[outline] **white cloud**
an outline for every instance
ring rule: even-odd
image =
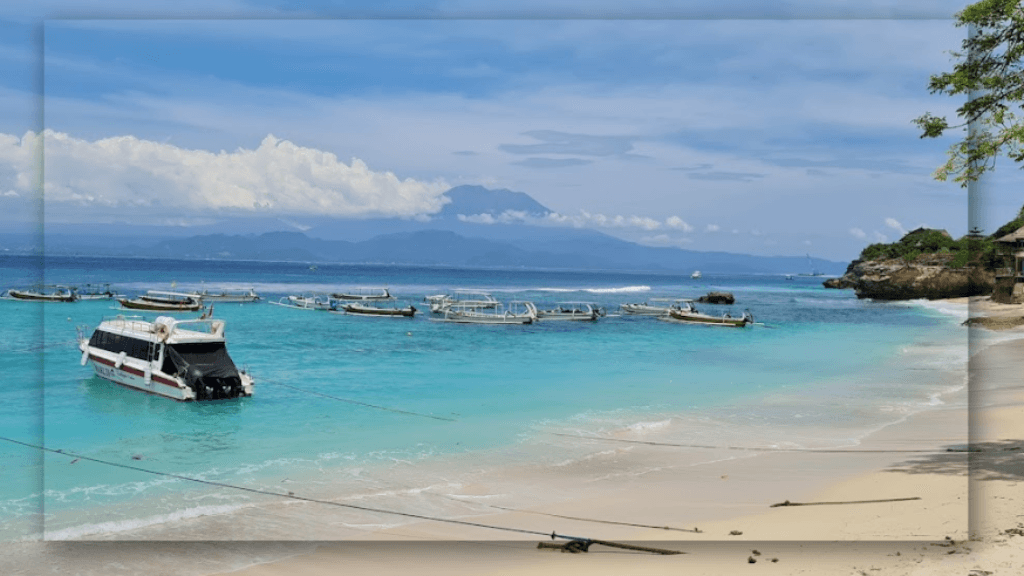
[[[333,154],[267,136],[255,150],[240,148],[232,152],[196,150],[125,136],[87,141],[47,129],[41,139],[45,149],[45,191],[47,204],[71,204],[98,208],[195,212],[214,210],[245,212],[265,211],[354,217],[369,216],[411,216],[438,211],[447,200],[441,195],[449,188],[443,181],[423,182],[409,178],[401,179],[391,172],[375,172],[356,157],[347,165]],[[20,139],[0,134],[0,175],[13,171],[13,189],[28,191],[33,172],[31,151],[41,137],[30,132]]]
[[[691,225],[684,221],[679,217],[674,215],[666,219],[665,224],[670,228],[684,231],[685,232],[690,232],[694,229]]]
[[[630,216],[629,221],[629,225],[649,231],[659,229],[661,225],[657,220],[646,217]]]
[[[902,224],[893,218],[885,218],[885,224],[889,227],[897,231],[902,236],[906,234],[907,232],[902,225]]]
[[[873,235],[872,236],[876,243],[888,243],[889,241],[887,236],[877,231],[873,231]]]
[[[480,224],[486,224],[488,225],[497,223],[497,220],[490,214],[485,213],[481,214],[470,215],[458,214],[457,216],[458,220],[465,222]]]
[[[855,227],[849,230],[850,234],[856,238],[860,239],[864,239],[868,236],[862,229]]]
[[[705,229],[706,232],[718,232],[720,229],[719,225],[715,224],[708,224]]]
[[[20,197],[20,194],[19,194],[13,190],[8,190],[1,196],[8,197]]]

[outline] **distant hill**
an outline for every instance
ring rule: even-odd
[[[689,272],[697,268],[707,273],[757,273],[782,274],[807,265],[805,257],[766,257],[718,252],[702,252],[643,246],[608,237],[591,238],[589,242],[543,244],[539,243],[516,243],[467,237],[450,231],[428,230],[384,235],[360,242],[313,239],[300,232],[278,232],[246,236],[208,235],[182,239],[166,239],[145,250],[145,255],[153,257],[245,260],[278,260],[359,263],[387,263],[481,267],[517,267],[590,270],[594,269],[675,272]],[[829,271],[841,269],[841,263],[815,259],[814,265]]]
[[[527,194],[503,189],[493,190],[478,186],[458,186],[445,193],[451,201],[428,219],[381,218],[360,220],[310,216],[290,218],[282,217],[234,218],[190,227],[146,226],[131,223],[48,225],[45,246],[46,254],[205,259],[260,260],[363,263],[394,263],[484,267],[523,267],[591,270],[595,269],[682,272],[783,274],[814,268],[831,275],[843,272],[843,263],[800,257],[764,257],[721,252],[701,252],[668,247],[650,247],[623,240],[593,229],[515,224],[485,224],[459,220],[459,214],[469,216],[487,214],[496,217],[509,211],[542,217],[551,211]],[[30,240],[9,243],[20,251],[35,242]]]
[[[508,211],[523,212],[533,216],[542,217],[552,211],[539,203],[526,193],[510,191],[506,189],[491,190],[480,186],[465,185],[452,188],[444,194],[452,201],[445,205],[437,217],[444,219],[456,219],[460,214],[468,216],[483,214],[498,216]]]

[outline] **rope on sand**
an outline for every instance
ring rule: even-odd
[[[413,513],[396,511],[299,496],[291,492],[285,494],[213,481],[200,479],[182,475],[152,470],[136,466],[99,459],[58,449],[49,448],[0,436],[0,440],[25,447],[77,459],[158,476],[173,478],[200,484],[271,496],[350,509],[392,515],[421,520],[494,530],[549,537],[553,540],[557,538],[582,543],[577,545],[584,553],[591,543],[624,549],[662,554],[683,554],[679,551],[651,548],[589,538],[561,535],[554,531],[550,533],[524,529],[492,525],[470,521],[436,517]]]
[[[870,500],[848,501],[826,502],[811,502],[805,503],[791,502],[787,500],[781,503],[772,504],[769,507],[811,506],[818,505],[833,505],[856,504],[879,503],[895,502],[921,500],[921,497],[907,497],[903,498],[884,499]]]

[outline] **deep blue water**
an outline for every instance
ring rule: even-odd
[[[459,479],[502,452],[502,465],[551,464],[598,449],[587,443],[540,452],[520,448],[543,442],[551,430],[591,433],[638,430],[651,423],[675,422],[672,437],[690,439],[727,430],[732,442],[762,443],[797,442],[808,434],[821,444],[841,444],[931,401],[937,389],[920,379],[882,376],[911,356],[936,364],[955,363],[966,336],[951,318],[919,305],[859,302],[850,291],[824,290],[820,278],[768,276],[703,276],[601,272],[423,268],[400,266],[247,262],[47,258],[44,280],[63,284],[110,283],[128,295],[149,289],[254,288],[265,298],[261,304],[216,304],[214,316],[226,320],[229,352],[257,381],[253,398],[213,403],[179,403],[121,388],[93,376],[92,368],[80,366],[75,331],[118,313],[110,301],[46,304],[0,301],[5,321],[0,325],[5,385],[0,391],[0,435],[92,457],[238,485],[279,488],[285,482],[308,495],[370,494],[410,483],[420,478],[415,470],[454,458],[464,466],[447,472]],[[0,537],[11,540],[40,532],[39,505],[45,506],[45,531],[52,537],[86,536],[129,529],[158,521],[171,525],[194,510],[218,511],[251,502],[247,496],[52,455],[1,444]],[[426,309],[421,298],[453,288],[485,288],[501,300],[530,300],[542,305],[573,299],[598,302],[612,313],[597,323],[479,326],[431,322],[427,313],[412,319],[377,319],[289,309],[266,304],[288,294],[387,285],[393,294]],[[751,310],[760,325],[741,330],[671,324],[646,317],[616,317],[617,305],[657,297],[697,297],[713,289],[733,292],[737,306],[703,306],[710,312]],[[0,256],[0,289],[37,281],[39,259]],[[359,402],[453,419],[444,421],[387,411],[297,391],[285,385]],[[396,463],[413,467],[402,475],[381,473]],[[715,421],[715,430],[691,424]]]

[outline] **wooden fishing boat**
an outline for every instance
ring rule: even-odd
[[[246,290],[210,290],[205,288],[200,291],[190,292],[187,293],[199,298],[205,302],[243,303],[258,302],[261,298],[253,288]]]
[[[291,295],[280,298],[278,302],[269,302],[275,305],[291,308],[307,310],[336,310],[336,303],[330,297],[324,294],[312,293],[302,295]]]
[[[65,286],[57,285],[38,285],[24,289],[7,289],[0,297],[0,298],[12,300],[47,302],[74,302],[79,299],[73,290]]]
[[[110,284],[97,285],[89,284],[71,287],[79,300],[108,300],[118,298],[119,294],[112,288]]]
[[[447,294],[430,296],[424,299],[430,303],[431,312],[437,314],[444,314],[449,307],[458,307],[464,309],[495,309],[501,306],[500,302],[489,293],[483,291],[468,289],[456,289]]]
[[[350,289],[344,292],[332,293],[331,297],[338,300],[351,301],[378,300],[390,300],[393,298],[387,288],[357,288],[355,289]]]
[[[389,307],[373,304],[367,304],[356,302],[347,302],[340,305],[341,310],[336,312],[342,312],[347,314],[368,316],[391,317],[412,317],[416,314],[417,310],[414,306],[410,305],[405,307]]]
[[[670,309],[665,319],[672,321],[693,324],[697,324],[713,326],[736,327],[741,328],[753,323],[754,319],[749,310],[746,310],[743,315],[739,318],[732,317],[728,312],[720,316],[714,316],[700,312],[688,301],[684,301],[683,307]]]
[[[123,308],[134,310],[163,311],[198,311],[204,308],[201,299],[191,294],[175,292],[155,291],[150,291],[133,299],[121,298],[117,300]]]
[[[507,310],[499,303],[496,307],[481,308],[466,304],[450,305],[445,309],[441,318],[431,318],[435,321],[468,324],[532,324],[537,318],[537,310],[532,302],[512,302]]]
[[[661,316],[666,314],[673,308],[678,309],[686,299],[658,298],[652,298],[640,303],[629,303],[620,305],[620,309],[624,314],[633,315],[640,315]]]
[[[556,304],[555,308],[545,309],[538,309],[537,314],[537,320],[542,322],[551,321],[595,321],[600,317],[604,315],[603,309],[586,302],[562,302]]]

